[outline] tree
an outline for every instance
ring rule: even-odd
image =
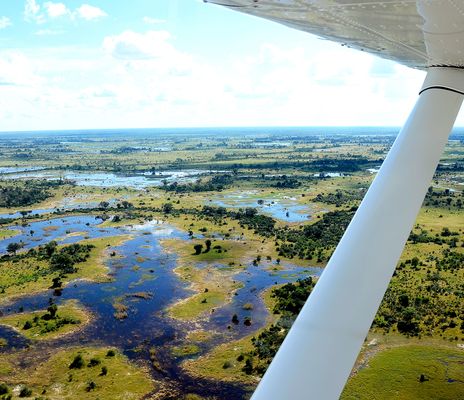
[[[30,397],[32,394],[32,390],[26,386],[24,386],[21,390],[19,394],[19,397],[23,398],[24,397]]]
[[[170,203],[166,203],[162,205],[162,209],[163,213],[167,214],[171,213],[173,209],[173,205]]]
[[[195,255],[197,255],[201,254],[203,247],[203,245],[201,244],[197,244],[193,246],[195,251]]]
[[[105,201],[101,201],[99,204],[99,208],[105,209],[109,207],[109,202]]]
[[[27,320],[24,325],[23,328],[25,330],[31,329],[32,328],[32,324],[31,321]]]
[[[71,273],[75,272],[74,266],[74,262],[72,258],[69,254],[63,253],[57,253],[52,256],[50,260],[50,265],[52,269],[60,271],[62,273]]]
[[[83,358],[82,355],[79,354],[75,356],[75,357],[71,364],[69,366],[70,369],[80,369],[84,367],[85,363]]]
[[[12,242],[13,243],[9,243],[7,247],[7,251],[8,253],[12,253],[16,254],[17,251],[22,247],[20,243]]]
[[[57,305],[55,304],[51,304],[47,309],[48,313],[49,311],[50,316],[52,319],[56,318],[57,313],[58,309]]]
[[[211,241],[210,239],[207,239],[205,242],[206,247],[205,252],[206,253],[210,251],[212,242]]]

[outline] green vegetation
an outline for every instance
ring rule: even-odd
[[[2,240],[15,236],[21,232],[19,230],[11,229],[0,229],[0,240]]]
[[[361,370],[350,380],[341,397],[344,400],[368,400],[372,399],[383,400],[397,399],[406,400],[434,400],[438,399],[445,400],[455,400],[461,398],[464,391],[464,371],[462,367],[464,360],[464,351],[444,347],[440,348],[429,346],[402,346],[382,351],[371,359],[368,366]]]
[[[198,345],[192,344],[184,344],[186,345],[177,346],[172,348],[171,352],[174,357],[182,357],[194,355],[199,353],[200,351],[200,347],[199,349]]]
[[[0,324],[9,326],[15,329],[20,333],[30,339],[43,340],[54,339],[63,335],[74,332],[90,322],[91,317],[88,311],[83,308],[76,300],[71,300],[59,306],[53,304],[49,306],[47,310],[16,314],[0,317]]]
[[[172,305],[168,310],[170,316],[177,319],[186,320],[191,320],[206,316],[217,308],[230,301],[234,292],[243,285],[233,280],[233,276],[239,269],[230,268],[218,269],[214,266],[207,266],[202,268],[198,268],[192,265],[178,267],[174,270],[181,278],[191,284],[190,288],[195,292],[195,294]]]
[[[55,181],[49,181],[45,180],[41,181],[33,180],[27,181],[20,181],[0,183],[0,207],[5,207],[5,208],[29,206],[43,201],[52,196],[50,189],[58,187],[62,185],[69,184],[70,182],[61,180]],[[27,215],[26,211],[23,216]]]
[[[274,289],[271,295],[274,299],[273,314],[280,314],[280,318],[272,325],[251,339],[253,350],[243,355],[241,359],[242,363],[242,371],[249,375],[263,375],[283,341],[295,319],[308,297],[314,287],[315,283],[311,277],[301,280],[299,280],[295,283],[289,283]]]
[[[0,368],[0,380],[4,381],[9,391],[15,385],[20,384],[29,389],[34,397],[41,395],[51,399],[75,399],[79,398],[108,400],[117,399],[123,400],[141,398],[154,390],[154,384],[146,371],[130,363],[126,357],[113,349],[103,348],[82,347],[61,350],[35,367],[27,369],[17,369],[4,376]],[[113,356],[108,356],[110,351],[114,352]]]
[[[72,280],[80,278],[98,281],[109,281],[107,274],[108,269],[104,263],[111,246],[117,246],[129,238],[128,235],[114,237],[102,238],[84,241],[77,244],[62,246],[53,241],[45,245],[21,254],[5,255],[0,258],[0,292],[4,293],[3,298],[44,290],[50,288],[60,288]]]
[[[378,136],[304,136],[300,132],[289,135],[226,136],[215,133],[208,137],[182,135],[135,137],[74,135],[67,137],[1,139],[2,166],[15,168],[44,167],[47,173],[37,172],[38,179],[7,177],[0,183],[0,212],[6,216],[0,219],[0,240],[19,234],[17,227],[24,227],[26,240],[13,239],[0,259],[0,301],[51,288],[57,296],[76,278],[108,283],[113,278],[104,262],[111,256],[117,278],[117,268],[126,268],[135,279],[128,284],[128,293],[111,296],[117,285],[109,285],[105,290],[110,311],[123,327],[137,318],[138,303],[163,294],[149,291],[148,280],[161,279],[168,262],[156,263],[154,258],[113,248],[131,237],[127,235],[81,241],[75,245],[59,245],[63,237],[29,251],[23,246],[40,238],[26,226],[32,222],[50,220],[50,214],[31,215],[30,209],[53,209],[53,216],[90,216],[102,218],[101,229],[140,225],[159,219],[188,233],[188,240],[163,240],[163,250],[177,255],[176,273],[192,292],[184,299],[175,301],[157,315],[177,318],[176,326],[187,326],[190,332],[182,332],[162,350],[151,346],[154,337],[133,336],[130,347],[160,374],[170,377],[169,362],[180,363],[194,377],[239,382],[252,389],[266,368],[314,284],[310,279],[276,288],[265,293],[270,314],[266,328],[256,331],[254,319],[261,308],[245,301],[231,302],[241,284],[235,280],[236,273],[252,281],[254,273],[280,274],[289,264],[325,266],[374,176],[367,168],[379,168],[394,137]],[[458,398],[462,377],[454,372],[464,338],[464,246],[462,208],[463,192],[463,136],[450,141],[369,335],[380,343],[377,347],[366,344],[344,398]],[[153,388],[148,375],[128,362],[117,349],[95,349],[55,348],[60,341],[47,343],[53,358],[41,353],[35,340],[27,350],[12,349],[12,344],[1,340],[0,383],[5,381],[7,393],[35,398],[86,398],[93,399],[142,398]],[[67,315],[66,304],[44,310],[1,317],[22,334],[33,339],[50,339],[73,331],[87,322],[88,314],[78,315],[75,308]],[[81,186],[58,180],[65,171],[110,172],[144,179],[165,180],[160,187],[148,186],[144,188]],[[229,303],[234,307],[224,327],[207,322],[216,309]],[[234,322],[249,323],[250,334],[237,340]],[[158,252],[156,240],[147,228],[143,248]],[[310,219],[289,223],[282,215],[308,212]],[[199,170],[197,178],[175,178],[174,171]],[[66,238],[89,235],[84,227],[66,232]],[[173,382],[171,397],[198,399],[197,395],[178,393]],[[44,228],[44,236],[54,236],[60,221]],[[220,344],[204,354],[202,349],[214,343]],[[57,177],[58,181],[45,181],[45,174]],[[301,275],[297,273],[284,275],[291,280]],[[164,388],[154,396],[165,396]],[[443,364],[449,368],[443,376]]]

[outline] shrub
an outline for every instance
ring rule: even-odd
[[[8,394],[9,393],[9,389],[7,385],[5,383],[1,383],[0,386],[0,395]]]
[[[26,386],[24,386],[21,390],[19,394],[19,397],[30,397],[32,393],[32,390]]]
[[[32,321],[27,320],[24,325],[23,328],[25,330],[31,329],[33,326],[31,322]]]
[[[71,364],[69,366],[70,369],[79,369],[83,368],[85,363],[83,358],[82,355],[79,354],[75,356],[75,357]]]
[[[224,369],[228,369],[234,366],[232,364],[230,361],[225,361],[222,367]]]
[[[114,357],[116,354],[114,350],[110,349],[110,351],[109,349],[106,355],[108,357]]]
[[[86,389],[87,392],[91,392],[90,391],[95,389],[96,387],[96,383],[92,381],[90,381],[87,386]]]
[[[91,358],[88,364],[86,365],[89,367],[93,367],[98,365],[102,363],[101,362],[99,359],[95,358]]]

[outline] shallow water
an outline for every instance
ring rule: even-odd
[[[115,187],[129,187],[137,189],[143,189],[150,186],[162,186],[165,180],[168,184],[173,182],[184,183],[193,182],[203,175],[207,175],[216,171],[190,170],[148,172],[137,174],[120,174],[104,172],[92,172],[62,171],[47,170],[45,171],[39,169],[32,171],[24,171],[17,173],[10,173],[2,176],[3,179],[46,179],[50,180],[65,179],[74,181],[78,186]]]
[[[115,249],[119,255],[108,260],[114,281],[109,283],[95,283],[84,281],[76,281],[64,288],[61,296],[53,298],[57,304],[70,299],[77,299],[95,315],[94,321],[79,332],[50,342],[33,344],[37,348],[49,348],[54,346],[92,344],[118,346],[131,358],[148,360],[148,347],[155,346],[166,374],[161,376],[157,371],[152,371],[155,376],[172,382],[184,392],[213,395],[225,399],[246,397],[244,390],[239,386],[194,379],[183,373],[179,366],[181,359],[173,357],[169,350],[172,346],[182,344],[187,333],[193,328],[221,332],[211,341],[201,345],[203,353],[219,343],[245,336],[265,325],[267,314],[259,292],[271,285],[295,280],[306,275],[317,275],[322,271],[318,268],[305,269],[289,264],[283,264],[278,271],[272,271],[273,262],[263,262],[257,266],[250,265],[235,275],[234,279],[243,283],[243,287],[238,290],[230,303],[217,309],[208,317],[194,323],[174,321],[167,317],[165,311],[169,305],[189,295],[186,283],[181,281],[173,271],[176,265],[176,254],[164,252],[159,239],[174,238],[189,240],[189,235],[157,220],[130,227],[100,228],[101,220],[92,216],[74,216],[46,221],[33,222],[28,227],[17,227],[22,231],[20,235],[0,242],[0,253],[4,253],[9,242],[21,240],[26,249],[55,240],[61,243],[70,243],[82,240],[82,236],[68,236],[68,232],[85,232],[85,237],[94,238],[130,233],[134,237]],[[44,309],[53,295],[52,289],[35,295],[27,296],[0,306],[0,312],[7,314],[17,312],[21,307],[26,311]],[[23,348],[30,342],[9,328],[0,326],[0,336],[8,339],[8,344],[0,352]],[[113,317],[115,301],[129,306],[128,317],[121,321]],[[154,297],[147,299],[139,299],[129,296],[137,292],[149,292]],[[237,325],[231,324],[231,316],[237,313],[241,322]],[[249,328],[243,324],[244,317],[251,317],[252,324]],[[254,305],[252,310],[243,310],[245,302]],[[216,268],[226,268],[218,263]],[[35,231],[31,237],[30,230]]]
[[[247,192],[235,193],[219,196],[216,198],[212,199],[211,203],[217,206],[229,208],[245,208],[250,207],[255,208],[261,213],[286,222],[301,222],[309,220],[311,218],[310,214],[312,210],[306,205],[302,205],[297,202],[296,198],[286,196],[262,199],[263,203],[262,204],[258,203],[257,192]]]

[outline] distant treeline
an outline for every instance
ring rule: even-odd
[[[16,207],[27,206],[41,202],[52,196],[49,189],[55,188],[65,184],[72,184],[71,181],[60,180],[52,181],[43,180],[39,181],[35,180],[28,180],[28,181],[0,183],[0,207]]]

